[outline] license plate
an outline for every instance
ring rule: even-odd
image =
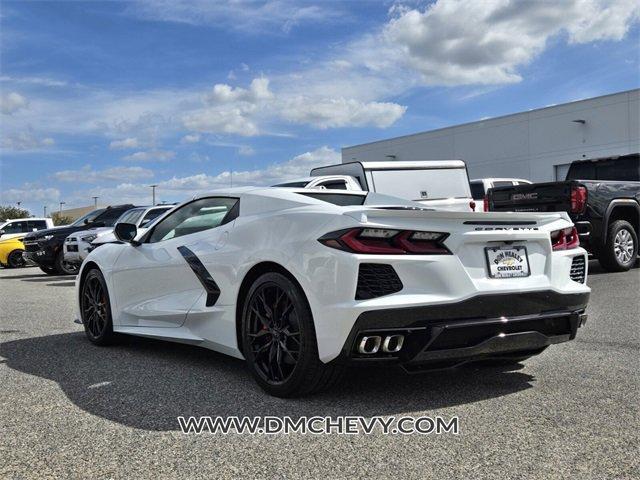
[[[486,247],[485,252],[490,278],[503,278],[526,277],[530,275],[529,265],[526,247],[522,246],[511,246],[507,247]]]

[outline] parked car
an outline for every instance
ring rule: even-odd
[[[306,177],[297,179],[274,185],[273,187],[301,188],[314,189],[321,189],[342,190],[359,191],[363,190],[358,181],[353,177],[345,175],[324,175],[326,176]]]
[[[540,183],[490,189],[488,196],[489,210],[494,211],[533,211],[537,212],[560,211],[568,212],[577,227],[582,245],[599,260],[600,264],[608,271],[627,271],[635,264],[638,253],[638,237],[640,218],[640,155],[634,154],[625,156],[573,162],[570,166],[565,181]]]
[[[6,239],[0,239],[0,266],[7,268],[17,268],[25,266],[26,262],[22,255],[24,251],[24,245],[21,237],[13,237]]]
[[[51,218],[20,218],[18,219],[10,219],[0,223],[0,240],[4,240],[17,237],[23,237],[28,233],[40,230],[55,228]]]
[[[486,194],[490,188],[508,186],[529,184],[533,183],[525,179],[511,178],[485,178],[481,179],[474,179],[470,180],[471,193],[473,198],[476,203],[475,211],[488,211],[488,200]]]
[[[103,244],[118,241],[113,233],[114,227],[98,227],[90,229],[78,231],[69,235],[65,240],[63,245],[64,259],[66,263],[78,266],[82,263],[90,251]],[[149,224],[160,215],[173,208],[173,205],[160,205],[151,207],[137,207],[127,211],[118,218],[114,225],[120,222],[131,223],[136,225],[140,233],[144,232]]]
[[[69,226],[43,230],[27,234],[24,238],[25,252],[25,258],[34,262],[47,274],[71,275],[77,273],[77,266],[64,261],[63,242],[69,234],[82,230],[99,227],[112,226],[122,213],[135,207],[132,204],[127,204],[108,207],[92,211],[77,220]]]
[[[315,168],[311,172],[311,176],[343,175],[355,178],[360,185],[362,190],[375,192],[417,202],[440,210],[463,211],[475,210],[475,202],[471,195],[466,165],[462,160],[444,160],[442,161],[392,161],[370,162],[352,162]]]
[[[213,192],[185,202],[158,220],[141,238],[134,224],[118,223],[114,231],[121,243],[107,244],[91,252],[82,265],[76,284],[77,315],[90,341],[101,346],[115,340],[118,332],[198,345],[244,359],[259,385],[270,394],[281,396],[303,395],[326,387],[338,378],[344,367],[396,363],[413,372],[459,365],[470,361],[493,358],[513,363],[541,352],[550,345],[573,339],[584,320],[590,290],[587,284],[586,253],[579,245],[576,231],[566,213],[483,213],[435,211],[405,200],[371,192],[247,187]]]

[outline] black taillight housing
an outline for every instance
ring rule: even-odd
[[[369,228],[352,228],[331,232],[321,237],[318,241],[329,247],[352,253],[388,255],[447,255],[452,254],[443,243],[449,233],[393,229]]]

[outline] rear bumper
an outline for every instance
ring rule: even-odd
[[[535,354],[550,345],[574,339],[580,325],[586,321],[585,309],[589,298],[589,293],[563,294],[552,291],[510,294],[480,295],[458,303],[422,307],[367,311],[359,316],[336,362],[362,365],[374,362],[398,363],[409,371],[453,367],[467,362],[490,358]],[[357,350],[363,336],[379,336],[383,338],[391,335],[403,335],[404,343],[400,351],[392,354],[381,352],[374,354],[363,354]]]

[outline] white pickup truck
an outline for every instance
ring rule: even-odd
[[[22,237],[29,233],[40,230],[55,228],[51,218],[33,218],[24,218],[12,219],[4,221],[0,221],[0,239],[4,240],[17,237]]]
[[[303,180],[310,182],[303,186],[289,182],[276,186],[303,188],[318,188],[371,191],[414,201],[439,210],[473,212],[476,206],[471,194],[466,165],[462,160],[435,160],[433,161],[392,161],[370,162],[352,162],[315,168],[311,172],[311,177]],[[311,187],[314,177],[322,177],[316,182],[319,186]],[[345,178],[355,179],[355,182],[346,180]],[[325,181],[332,176],[331,182]]]

